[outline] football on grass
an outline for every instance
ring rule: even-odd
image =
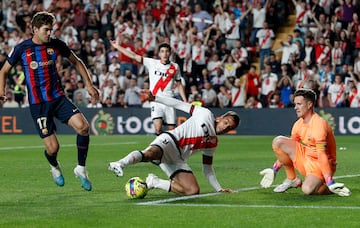
[[[145,181],[138,177],[131,177],[127,182],[125,186],[125,191],[129,199],[141,199],[145,197],[148,191],[148,189]]]

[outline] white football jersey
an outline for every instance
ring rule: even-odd
[[[186,161],[191,155],[197,151],[202,150],[205,155],[209,156],[213,156],[218,143],[218,140],[215,129],[215,120],[214,116],[210,110],[199,106],[194,106],[189,104],[190,110],[189,112],[191,116],[188,120],[184,122],[173,130],[169,131],[176,139],[180,148],[181,156]]]
[[[168,64],[162,64],[159,59],[155,59],[144,57],[143,60],[143,65],[148,68],[149,75],[149,79],[150,83],[149,88],[153,95],[159,95],[164,94],[164,95],[173,97],[174,95],[173,89],[175,81],[181,80],[181,76],[178,64],[173,62],[169,62]]]

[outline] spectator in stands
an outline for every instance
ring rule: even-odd
[[[340,42],[340,46],[343,53],[343,58],[342,62],[347,64],[351,64],[352,60],[353,60],[354,46],[349,38],[349,37],[346,31],[344,30],[343,29],[340,33],[340,39],[339,37]]]
[[[312,38],[310,37],[306,37],[305,40],[305,46],[301,49],[303,50],[299,50],[300,56],[299,61],[305,61],[305,63],[309,66],[313,65],[316,63],[315,54],[315,49],[312,43]]]
[[[89,103],[85,96],[83,94],[80,90],[76,90],[74,93],[73,103],[78,107],[80,108],[84,108],[87,107],[88,103]]]
[[[266,63],[264,72],[261,76],[261,91],[260,100],[262,104],[263,107],[269,107],[269,97],[276,89],[278,81],[278,76],[275,74],[271,72],[271,66],[267,64]]]
[[[340,20],[344,29],[347,29],[349,24],[350,23],[351,23],[353,18],[352,18],[354,13],[356,12],[356,0],[338,0],[338,1],[340,4],[341,8],[341,12],[342,12]]]
[[[133,60],[124,54],[123,55],[120,51],[119,54],[119,59],[121,67],[120,69],[121,71],[121,75],[125,75],[126,70],[130,70],[132,73],[133,69]],[[119,39],[120,46],[124,48],[133,52],[135,51],[135,47],[131,44],[130,39],[131,38],[127,35],[123,36],[120,36]]]
[[[125,90],[125,96],[124,98],[125,104],[124,108],[131,107],[142,107],[141,92],[141,88],[137,86],[137,80],[134,76],[133,78],[131,78],[129,87]]]
[[[248,96],[247,102],[246,100],[245,108],[250,109],[257,109],[262,108],[262,106],[261,102],[259,102],[255,96],[250,96],[249,98]]]
[[[251,29],[251,35],[249,40],[252,47],[256,46],[256,43],[257,33],[259,30],[265,28],[263,27],[266,20],[266,15],[267,5],[269,1],[266,1],[265,5],[266,6],[262,7],[262,2],[260,1],[256,1],[255,6],[256,7],[249,6],[250,9],[253,17],[253,21]]]
[[[272,70],[270,71],[273,73],[277,74],[279,77],[280,80],[281,76],[281,65],[282,65],[278,59],[279,58],[275,55],[276,54],[272,52],[269,57],[267,61],[265,62],[270,65]]]
[[[288,33],[287,40],[285,41],[280,41],[280,43],[282,47],[282,53],[281,64],[291,64],[295,56],[299,55],[299,48],[293,40],[293,35],[289,34]]]
[[[258,41],[258,46],[260,61],[260,70],[263,70],[264,68],[264,62],[265,58],[269,57],[271,53],[271,49],[273,44],[273,39],[274,41],[275,37],[274,33],[272,29],[268,28],[268,23],[264,21],[263,26],[256,34],[256,37]]]
[[[249,70],[247,74],[246,75],[246,96],[248,97],[253,96],[258,99],[259,97],[259,93],[261,86],[261,81],[260,77],[256,72],[256,67],[255,65],[251,65]]]
[[[210,21],[213,21],[213,18],[207,11],[203,10],[201,4],[197,3],[194,7],[194,12],[192,15],[192,19],[194,27],[196,27],[198,32],[202,33],[207,27],[208,27]],[[209,22],[205,22],[208,20]]]
[[[211,83],[207,81],[205,81],[204,84],[204,88],[202,90],[201,96],[204,102],[205,107],[216,107],[217,103],[217,94],[215,90],[212,87]]]
[[[284,104],[282,102],[281,97],[281,93],[277,91],[276,91],[272,93],[270,97],[269,104],[269,108],[284,108]]]
[[[357,85],[356,87],[355,80],[354,82],[351,78],[349,81],[348,79],[348,85],[349,89],[346,93],[345,97],[345,101],[347,105],[347,107],[353,108],[357,108],[360,107],[360,92],[358,92]]]
[[[237,70],[240,66],[241,65],[238,59],[231,55],[227,55],[223,58],[225,58],[225,60],[222,65],[225,78],[232,77],[238,78],[237,72]]]
[[[235,45],[233,49],[231,49],[231,56],[235,59],[233,60],[238,60],[239,64],[237,68],[238,73],[235,75],[242,75],[246,72],[245,71],[249,69],[248,58],[248,54],[247,50],[242,44],[241,40],[236,40],[235,43]]]
[[[337,74],[335,76],[335,80],[333,84],[329,86],[328,93],[328,100],[331,108],[332,107],[345,107],[345,86],[342,80],[342,79],[341,75]]]
[[[217,94],[218,107],[221,108],[231,107],[230,106],[231,99],[231,95],[230,93],[225,85],[221,85],[219,88],[219,92]]]
[[[192,51],[192,58],[191,56],[192,62],[192,68],[191,73],[192,71],[191,78],[194,83],[198,82],[197,81],[197,79],[201,77],[202,71],[206,66],[206,58],[205,54],[207,47],[204,45],[206,44],[210,34],[210,30],[205,31],[207,34],[205,40],[198,39],[195,41],[193,36],[191,37]]]
[[[336,73],[339,73],[341,70],[343,62],[342,63],[343,57],[343,53],[341,48],[340,47],[340,42],[337,40],[334,41],[334,46],[331,51],[331,62],[334,68]]]
[[[225,36],[227,47],[230,49],[238,47],[239,46],[235,43],[238,42],[236,41],[245,42],[245,37],[244,25],[243,25],[245,18],[249,13],[251,10],[251,8],[249,8],[249,9],[242,13],[240,17],[236,19],[234,13],[230,13],[229,18],[231,27],[226,31]]]
[[[279,90],[281,99],[281,103],[285,106],[283,107],[289,107],[290,104],[291,106],[291,94],[293,94],[295,90],[294,84],[290,77],[287,75],[283,75],[279,81],[277,85],[277,90]]]
[[[226,81],[225,82],[227,87],[231,94],[231,107],[236,108],[244,108],[245,104],[246,94],[246,78],[247,77],[243,76],[239,78],[232,77],[228,77]]]
[[[321,107],[329,107],[328,98],[327,99],[328,89],[331,84],[332,84],[335,79],[335,74],[333,70],[332,66],[329,62],[325,67],[324,69],[320,69],[319,73],[319,77],[320,87],[319,86],[320,94],[319,99],[318,99],[320,108]]]
[[[7,99],[5,103],[3,103],[2,107],[5,108],[18,108],[20,107],[18,102],[15,101],[13,92],[10,90],[9,89],[6,93],[6,99]]]

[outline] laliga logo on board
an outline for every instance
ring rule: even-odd
[[[92,132],[96,135],[112,135],[113,133],[114,127],[114,123],[113,118],[110,113],[105,113],[103,112],[105,111],[101,110],[91,119],[91,128]]]

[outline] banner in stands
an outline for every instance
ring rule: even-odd
[[[106,109],[82,109],[91,126],[91,134],[96,135],[131,134],[154,134],[154,130],[150,114],[150,110],[146,109],[136,108],[123,109],[117,108],[110,108]],[[287,109],[232,109],[238,112],[241,118],[241,122],[238,128],[229,133],[236,135],[290,135],[292,125],[296,119],[295,111],[291,108]],[[356,135],[360,134],[360,118],[358,109],[342,108],[333,108],[329,109],[323,109],[317,110],[320,115],[330,123],[333,128],[336,135]],[[37,134],[28,108],[23,109],[13,108],[2,108],[0,111],[0,134]],[[56,122],[58,134],[74,134],[73,129],[62,123]],[[188,114],[178,111],[178,124],[180,124],[188,118]],[[226,112],[228,109],[212,109],[215,116],[219,116]]]

